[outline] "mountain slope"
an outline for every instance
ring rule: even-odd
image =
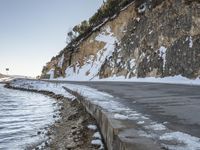
[[[137,0],[123,8],[120,12],[109,18],[104,23],[94,29],[92,33],[79,41],[75,46],[68,46],[57,56],[52,58],[43,69],[41,78],[63,78],[67,80],[86,80],[99,79],[117,76],[122,76],[126,78],[139,77],[166,77],[180,75],[189,78],[198,78],[200,74],[200,5],[199,1],[191,0],[192,1],[180,0],[164,0],[143,0],[141,1]]]
[[[7,77],[7,76],[0,73],[0,78],[2,78]]]

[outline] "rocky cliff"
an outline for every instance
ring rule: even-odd
[[[192,79],[199,78],[200,74],[200,0],[135,0],[122,9],[120,12],[109,18],[102,24],[93,29],[93,32],[80,40],[72,46],[68,46],[62,50],[58,56],[52,58],[43,69],[42,74],[42,78],[64,78],[67,80],[87,80],[98,79],[116,76],[123,76],[127,78],[136,77],[163,77],[179,75]]]

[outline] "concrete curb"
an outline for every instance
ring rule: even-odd
[[[109,150],[161,150],[162,148],[160,145],[151,139],[150,138],[142,137],[138,135],[138,130],[136,130],[140,127],[134,122],[130,120],[120,120],[113,118],[113,114],[103,109],[99,106],[95,104],[93,104],[90,100],[86,99],[80,95],[80,94],[75,91],[71,91],[71,90],[64,87],[62,87],[66,90],[77,97],[82,102],[86,109],[96,120],[98,124],[104,139],[106,145],[108,149]]]

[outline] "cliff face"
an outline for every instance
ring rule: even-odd
[[[85,39],[81,40],[78,44],[72,48],[67,47],[57,56],[52,59],[44,68],[42,73],[42,77],[48,77],[55,78],[62,77],[68,80],[91,80],[95,78],[105,78],[115,76],[125,76],[126,78],[137,77],[164,77],[177,75],[181,75],[188,78],[198,78],[200,75],[200,4],[198,0],[186,0],[144,0],[132,3],[126,7],[118,14],[111,18],[99,28],[95,29],[93,33]]]

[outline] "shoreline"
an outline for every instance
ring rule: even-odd
[[[46,129],[46,133],[42,133],[38,130],[38,135],[43,134],[47,137],[47,141],[41,141],[41,143],[33,143],[32,145],[28,145],[26,149],[33,149],[37,150],[44,149],[54,149],[52,150],[61,149],[66,149],[89,150],[104,149],[106,148],[101,148],[101,145],[97,144],[91,144],[93,140],[97,139],[93,136],[98,132],[96,120],[87,112],[85,108],[82,104],[79,99],[71,100],[61,95],[57,95],[52,92],[46,91],[22,88],[16,87],[12,87],[9,83],[5,83],[4,87],[7,88],[15,90],[28,91],[28,92],[39,93],[49,97],[53,98],[59,106],[60,107],[58,111],[59,113],[59,119],[56,121]],[[88,128],[89,124],[96,127],[96,129],[92,129]],[[56,114],[55,116],[52,117],[56,117]]]

